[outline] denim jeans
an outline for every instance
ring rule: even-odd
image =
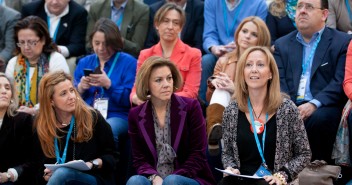
[[[351,180],[345,185],[352,185],[352,180]]]
[[[217,57],[215,55],[211,54],[206,54],[202,56],[202,60],[201,67],[202,67],[201,80],[199,92],[199,96],[205,103],[206,101],[207,81],[208,78],[213,75],[214,69],[217,61]],[[209,103],[208,101],[207,103]]]
[[[165,177],[162,184],[165,185],[199,185],[199,184],[196,180],[186,177],[179,175],[167,175],[169,176]],[[139,175],[133,175],[128,181],[126,185],[151,185],[151,183],[146,177]]]
[[[119,142],[121,137],[127,137],[128,129],[128,122],[125,120],[121,118],[117,117],[111,117],[106,120],[111,127],[113,134],[115,146],[116,150],[119,151],[120,146]]]
[[[53,173],[48,182],[47,185],[97,185],[97,182],[96,177],[93,176],[74,169],[63,167],[56,169]]]

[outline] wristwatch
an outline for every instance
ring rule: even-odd
[[[9,183],[11,181],[11,177],[10,173],[6,173],[6,176]]]
[[[99,167],[99,163],[97,159],[92,160],[89,162],[91,162],[93,166],[92,165],[92,169],[97,169]]]

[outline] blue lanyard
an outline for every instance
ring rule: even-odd
[[[62,164],[65,163],[66,159],[68,144],[70,139],[74,124],[75,124],[75,119],[73,115],[70,122],[70,127],[66,137],[66,144],[61,158],[60,155],[60,151],[58,145],[58,139],[56,138],[54,139],[55,149],[56,159],[58,164]]]
[[[119,28],[120,30],[121,28],[121,24],[123,19],[124,13],[125,12],[122,12],[119,18],[116,23],[116,24]]]
[[[115,66],[119,57],[120,53],[119,51],[115,56],[114,60],[111,66],[107,75],[109,77],[109,79]],[[104,90],[101,86],[101,97],[105,96],[104,95]],[[96,54],[97,67],[101,66],[99,64],[99,60]]]
[[[315,50],[316,50],[319,43],[320,42],[322,33],[320,33],[315,43],[314,44],[312,49],[306,61],[304,56],[302,66],[303,72],[302,70],[302,75],[305,75],[306,71],[310,61],[311,61],[314,54],[315,54]]]
[[[30,101],[30,90],[31,86],[30,81],[30,65],[28,60],[26,59],[25,58],[26,66],[26,90],[25,95],[26,93],[25,97],[26,105],[27,103],[29,107]]]
[[[262,162],[265,166],[266,164],[266,162],[264,156],[265,141],[266,133],[266,123],[268,119],[268,113],[266,113],[266,119],[264,125],[264,130],[262,138],[262,148],[260,145],[259,138],[258,140],[258,135],[255,128],[256,128],[254,123],[254,119],[252,111],[252,107],[250,102],[250,98],[248,96],[248,103],[247,101],[248,107],[250,114],[251,123],[253,131],[257,146],[259,153],[262,159]]]
[[[352,23],[352,19],[351,8],[349,4],[348,0],[345,0],[345,2],[348,13],[350,21],[350,23]]]
[[[244,0],[241,0],[239,6],[238,4],[238,8],[237,6],[234,11],[236,11],[235,14],[232,24],[231,28],[230,29],[228,25],[227,8],[226,3],[225,1],[227,0],[223,0],[223,13],[224,19],[226,30],[227,37],[230,37],[231,35],[230,31],[231,32],[233,32],[234,27],[240,11],[241,9],[242,3],[243,5],[242,1]]]
[[[55,43],[56,43],[56,39],[58,30],[60,24],[61,18],[58,23],[54,33],[53,38],[52,38]],[[49,16],[47,16],[47,21],[49,32],[50,34],[50,25],[51,25]]]

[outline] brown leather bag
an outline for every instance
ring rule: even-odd
[[[312,162],[305,168],[303,170],[298,176],[299,181],[299,185],[333,185],[333,180],[336,180],[337,178],[341,178],[341,167],[339,166],[329,165],[324,161],[323,160],[316,160]]]

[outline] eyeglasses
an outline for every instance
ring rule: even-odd
[[[18,47],[25,47],[26,43],[28,47],[35,47],[38,43],[40,40],[39,38],[38,40],[34,41],[36,40],[32,40],[22,41],[18,43],[16,43]]]
[[[315,10],[313,9],[318,9],[323,10],[323,8],[318,7],[314,7],[312,4],[308,3],[298,3],[296,9],[298,10],[302,10],[305,6],[305,10],[307,10],[309,12]]]

